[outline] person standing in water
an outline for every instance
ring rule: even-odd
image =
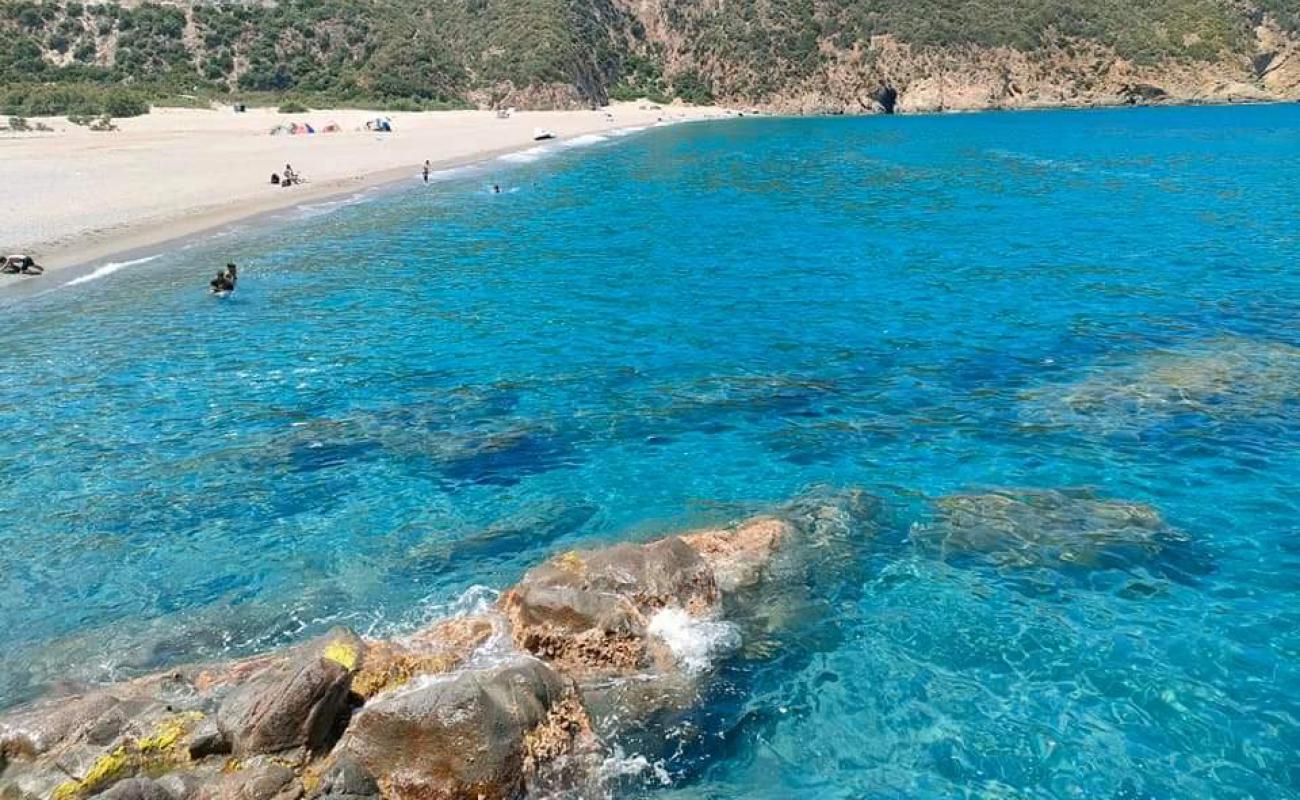
[[[210,282],[210,291],[214,294],[230,293],[234,291],[237,281],[237,266],[233,263],[227,263],[225,271],[217,273],[216,277]]]
[[[425,160],[422,171],[423,179],[424,183],[428,183],[430,174],[430,160]]]

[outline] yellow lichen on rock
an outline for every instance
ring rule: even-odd
[[[52,795],[53,800],[77,800],[97,793],[118,780],[133,774],[163,772],[180,762],[188,760],[188,754],[178,746],[196,723],[204,718],[204,714],[196,711],[174,715],[159,723],[152,734],[135,742],[120,746],[96,760],[81,779],[63,783],[55,789]]]
[[[358,661],[358,652],[354,646],[341,640],[335,640],[327,644],[322,654],[323,658],[343,666],[346,670],[351,671],[356,669]]]
[[[440,653],[434,654],[414,652],[389,643],[376,646],[367,658],[365,666],[352,679],[352,691],[367,701],[385,691],[402,686],[418,675],[446,673],[462,661],[455,653]]]
[[[133,765],[132,756],[125,747],[119,747],[112,752],[100,757],[90,768],[82,779],[63,783],[55,789],[52,795],[53,800],[72,800],[90,795],[119,778],[124,777]]]
[[[141,753],[147,755],[165,753],[176,746],[193,725],[204,718],[204,713],[195,711],[179,714],[159,724],[153,735],[140,740],[138,747]]]
[[[573,572],[581,572],[585,569],[586,564],[582,558],[576,551],[571,550],[564,553],[557,558],[556,562],[560,567]]]

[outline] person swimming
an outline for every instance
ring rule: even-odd
[[[224,271],[219,271],[210,283],[210,291],[214,294],[228,294],[234,291],[237,281],[237,266],[233,263],[228,263]]]

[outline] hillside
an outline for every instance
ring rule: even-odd
[[[363,103],[392,108],[464,106],[577,107],[637,96],[759,106],[788,111],[837,113],[870,110],[886,85],[896,90],[901,110],[1107,103],[1161,99],[1212,100],[1296,97],[1300,92],[1300,0],[880,0],[868,4],[847,0],[287,0],[274,4],[216,2],[188,4],[0,1],[0,111],[11,113],[130,111],[138,101],[246,97],[271,101],[288,95],[315,104]]]

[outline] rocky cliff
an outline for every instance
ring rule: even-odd
[[[87,4],[73,0],[0,0],[0,105],[6,113],[85,112],[69,87],[130,89],[158,99],[177,95],[234,98],[256,93],[294,97],[322,106],[362,101],[397,107],[456,106],[585,107],[615,98],[726,104],[797,113],[857,113],[894,108],[900,111],[1085,105],[1172,101],[1211,102],[1300,98],[1300,9],[1293,0],[1136,0],[1122,6],[1100,0],[1010,0],[991,6],[951,0],[882,0],[866,5],[848,0],[398,0],[285,0],[273,3],[167,2]]]

